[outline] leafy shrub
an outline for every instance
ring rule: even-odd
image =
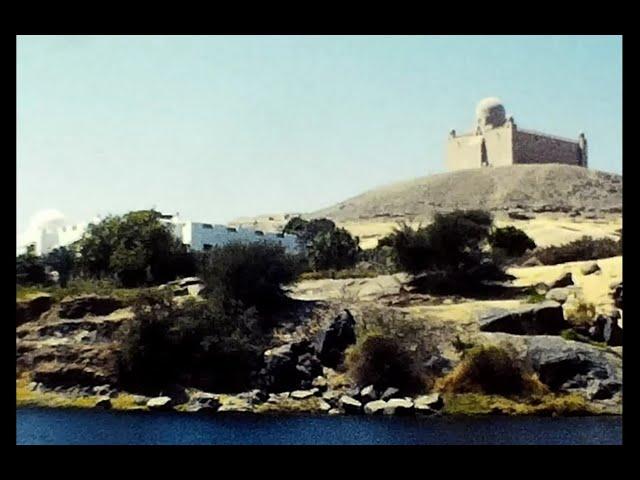
[[[465,351],[461,361],[452,372],[438,382],[438,387],[441,391],[451,393],[478,393],[492,395],[514,396],[536,393],[544,393],[546,389],[523,362],[518,359],[514,351],[507,347],[489,346],[477,346]]]
[[[65,247],[59,247],[48,253],[43,259],[43,263],[59,273],[59,283],[61,287],[66,287],[67,284],[76,266],[76,253],[74,249]]]
[[[42,284],[47,281],[47,276],[45,272],[45,267],[42,261],[35,253],[35,245],[29,245],[25,253],[16,257],[16,284],[21,285],[29,285]]]
[[[504,280],[508,278],[487,247],[493,219],[489,213],[479,210],[458,211],[444,214],[436,214],[433,223],[425,227],[419,227],[415,230],[405,224],[396,229],[390,236],[383,239],[385,245],[390,243],[395,252],[395,259],[400,269],[420,278],[414,279],[414,287],[441,293],[470,290],[475,290],[482,282],[490,280]]]
[[[324,218],[314,219],[309,221],[305,220],[300,217],[292,217],[287,223],[283,229],[283,233],[288,233],[297,235],[301,240],[305,244],[313,240],[319,234],[331,232],[336,229],[336,225],[332,220]]]
[[[380,390],[392,386],[400,389],[408,394],[419,393],[432,386],[434,373],[424,365],[437,351],[434,340],[425,331],[424,322],[408,319],[396,311],[371,307],[365,307],[356,326],[357,343],[348,349],[345,360],[348,375],[362,386],[373,384]]]
[[[176,384],[195,387],[211,391],[234,392],[246,390],[252,385],[252,373],[259,368],[264,335],[257,326],[255,309],[226,309],[217,301],[198,302],[190,301],[178,308],[169,298],[155,292],[139,298],[134,307],[135,317],[120,334],[120,348],[118,360],[119,382],[129,390],[155,394]]]
[[[320,270],[335,269],[339,270],[352,267],[357,263],[359,250],[358,239],[352,237],[344,228],[335,228],[335,229],[317,234],[313,239],[308,247],[308,251],[309,263],[312,269],[316,271]]]
[[[346,358],[346,362],[349,373],[359,386],[371,385],[382,390],[391,386],[397,387],[402,391],[408,393],[418,393],[424,391],[426,387],[426,380],[413,353],[403,346],[402,342],[396,338],[377,335],[372,335],[367,337],[354,348],[349,350]]]
[[[536,244],[524,231],[512,226],[508,226],[503,228],[495,228],[489,237],[489,243],[493,249],[501,249],[509,256],[513,257],[522,255],[528,250],[536,249]]]
[[[622,242],[607,238],[595,239],[589,236],[584,236],[581,238],[560,246],[550,246],[542,248],[538,248],[530,254],[537,257],[543,265],[551,265],[569,262],[578,261],[592,260],[622,255]]]
[[[206,285],[205,295],[211,298],[219,298],[226,305],[239,301],[246,307],[254,307],[262,311],[271,310],[282,305],[286,299],[283,286],[293,281],[302,270],[301,261],[298,257],[287,254],[281,245],[264,242],[247,244],[241,243],[234,243],[216,247],[200,256],[200,274]]]

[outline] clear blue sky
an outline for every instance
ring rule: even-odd
[[[24,231],[31,216],[42,209],[56,208],[77,222],[102,214],[152,207],[196,220],[224,223],[239,216],[290,211],[313,211],[382,184],[443,171],[446,133],[471,129],[476,101],[488,96],[499,96],[519,126],[575,138],[583,130],[589,140],[590,168],[620,173],[622,168],[622,37],[386,36],[147,37],[95,37],[23,36],[17,39],[17,230]]]

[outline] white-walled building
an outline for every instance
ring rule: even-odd
[[[296,235],[271,232],[266,232],[245,228],[237,228],[192,221],[183,219],[176,215],[162,215],[160,221],[171,226],[174,234],[178,238],[192,251],[206,251],[216,246],[220,246],[234,242],[250,243],[262,241],[279,243],[290,253],[295,253],[301,248]],[[67,224],[60,219],[39,225],[31,235],[30,243],[35,243],[35,250],[37,255],[45,255],[56,248],[69,245],[74,242],[80,240],[89,226],[89,222],[72,225]]]

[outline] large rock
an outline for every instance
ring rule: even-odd
[[[563,274],[560,277],[554,281],[550,283],[550,287],[551,289],[556,288],[560,288],[569,286],[574,284],[571,272],[567,272]]]
[[[148,400],[146,405],[149,409],[154,410],[171,410],[173,402],[171,398],[167,396],[162,396],[158,397],[155,397]]]
[[[491,332],[501,332],[519,335],[532,335],[559,334],[562,330],[566,328],[562,307],[559,303],[552,301],[547,301],[536,304],[526,305],[514,310],[495,310],[490,313],[483,316],[479,319],[480,327],[480,331]]]
[[[620,309],[623,309],[623,282],[611,285],[611,295],[614,300],[615,306]]]
[[[555,288],[548,291],[545,295],[545,299],[557,302],[561,304],[566,302],[571,292],[568,288]]]
[[[100,370],[88,366],[73,364],[68,365],[64,364],[43,362],[37,365],[33,371],[33,380],[47,387],[58,387],[67,388],[79,385],[84,386],[95,386],[107,384],[114,379],[106,377]]]
[[[412,400],[405,398],[393,398],[386,401],[386,405],[384,409],[384,415],[405,415],[409,414],[413,412],[414,405]]]
[[[16,301],[16,324],[17,326],[27,322],[39,319],[40,316],[51,308],[53,304],[53,299],[50,294],[43,293],[39,293],[23,300]]]
[[[499,345],[506,344],[514,348],[519,358],[525,360],[538,375],[541,381],[547,385],[554,391],[562,391],[581,390],[585,393],[589,383],[598,380],[610,380],[614,382],[622,382],[622,358],[616,354],[586,343],[566,340],[561,337],[544,335],[534,336],[521,336],[498,333],[482,334],[485,342]]]
[[[301,400],[313,397],[314,396],[318,393],[318,389],[316,388],[312,388],[314,389],[306,390],[296,390],[290,393],[290,397],[294,399]]]
[[[387,406],[387,402],[383,400],[375,400],[369,402],[365,404],[364,409],[365,414],[373,415],[382,414]]]
[[[598,263],[594,262],[592,263],[586,264],[581,267],[581,273],[584,275],[589,275],[600,271],[601,269],[598,264]]]
[[[315,378],[322,375],[322,366],[316,355],[316,350],[308,340],[286,344],[264,353],[264,366],[259,375],[260,382],[267,392],[280,392],[311,388]]]
[[[346,395],[342,395],[339,400],[339,406],[347,413],[352,414],[357,413],[361,413],[362,409],[362,403],[359,401],[351,397]]]
[[[433,413],[439,410],[444,406],[444,402],[442,396],[438,393],[432,393],[432,394],[420,396],[414,399],[414,407],[417,412],[429,414]]]
[[[380,399],[385,400],[387,400],[393,397],[399,393],[401,391],[397,388],[393,387],[389,387],[380,395]]]
[[[93,294],[88,294],[75,297],[68,297],[62,300],[60,304],[60,309],[59,316],[62,318],[75,319],[84,317],[88,315],[105,316],[123,307],[123,303],[119,300],[113,297],[107,296],[100,296]]]
[[[338,315],[325,333],[323,339],[319,357],[323,365],[333,368],[337,367],[344,361],[344,352],[348,347],[356,342],[355,325],[355,321],[349,310],[345,310]]]

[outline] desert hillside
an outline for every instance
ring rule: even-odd
[[[438,210],[476,208],[480,207],[493,211],[499,211],[520,209],[528,211],[604,213],[621,211],[622,201],[622,176],[578,167],[556,164],[540,165],[519,165],[458,171],[433,175],[374,189],[335,205],[312,213],[311,216],[327,217],[340,221],[385,217],[406,217],[427,218]]]

